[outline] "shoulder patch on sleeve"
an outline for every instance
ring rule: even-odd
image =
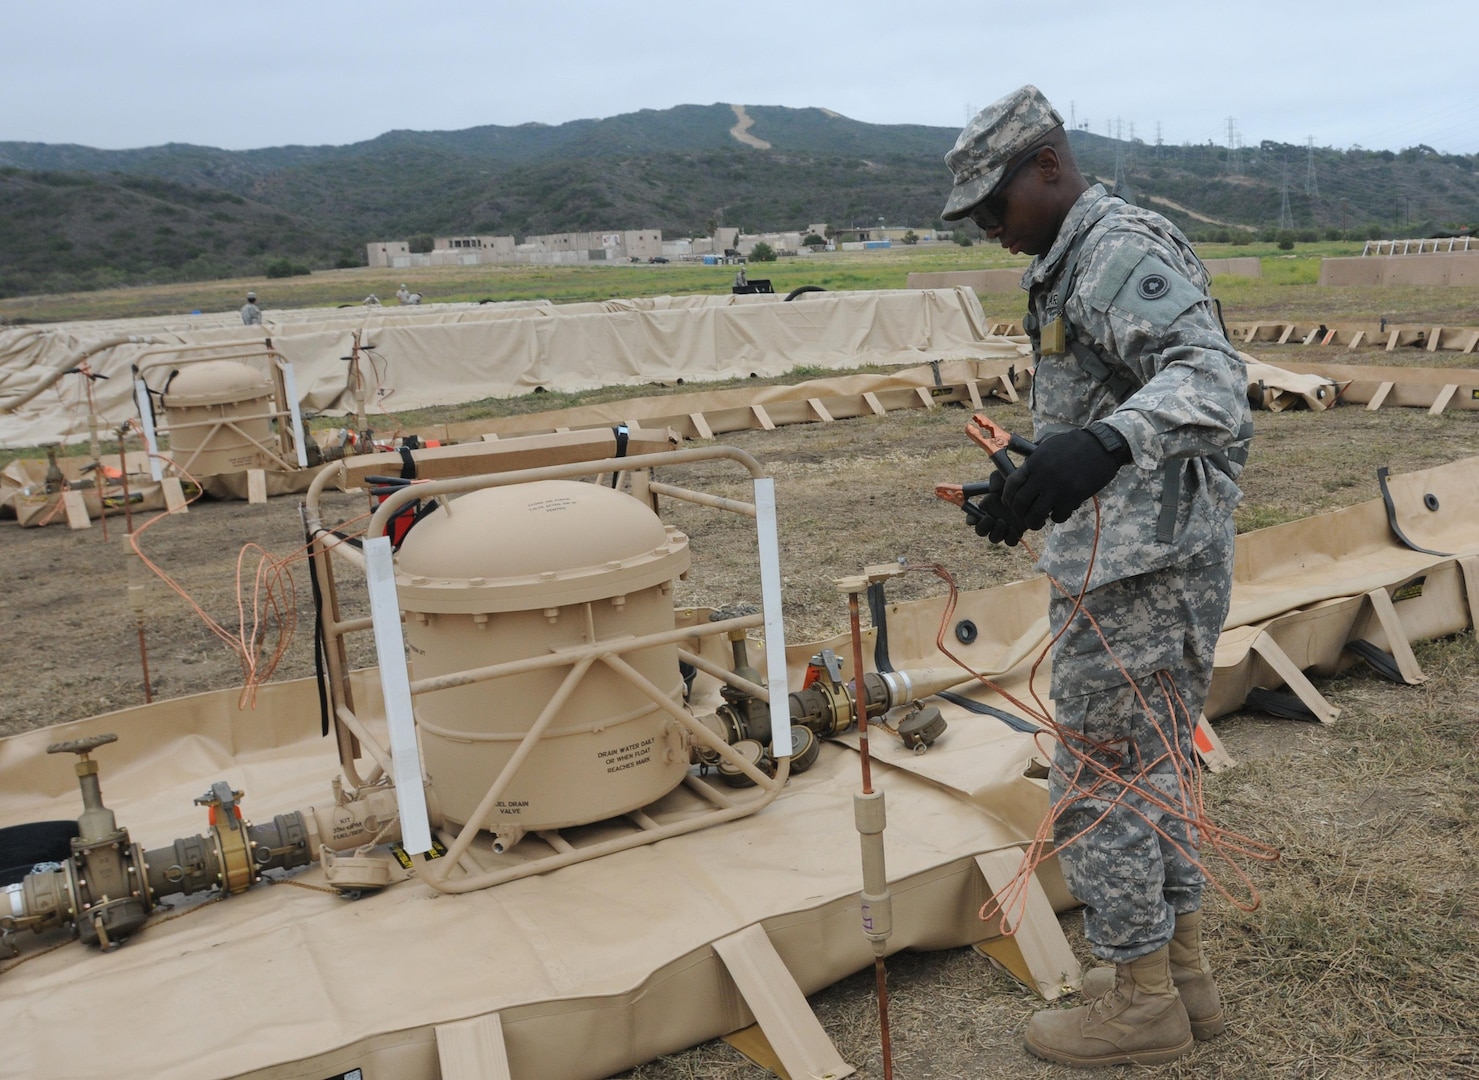
[[[1138,264],[1145,256],[1143,251],[1131,246],[1119,246],[1111,254],[1091,284],[1090,304],[1097,309],[1102,310],[1114,299]]]
[[[1154,326],[1165,326],[1196,304],[1205,299],[1205,294],[1182,275],[1154,256],[1147,254],[1140,257],[1121,281],[1113,294],[1105,297],[1099,289],[1095,290],[1095,305],[1114,306],[1130,314],[1144,319]]]

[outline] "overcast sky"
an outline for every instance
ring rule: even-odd
[[[1444,152],[1479,153],[1479,87],[1472,68],[1479,16],[1477,0],[1244,0],[1240,2],[1078,0],[910,4],[894,0],[536,0],[268,1],[232,4],[170,0],[17,0],[4,6],[5,60],[0,66],[0,139],[130,148],[173,142],[232,148],[356,143],[392,129],[453,130],[487,124],[549,123],[712,102],[828,108],[860,121],[961,127],[969,114],[1027,81],[1037,84],[1063,113],[1097,132],[1154,141],[1227,144],[1230,118],[1244,146],[1262,141],[1395,150],[1422,143]]]

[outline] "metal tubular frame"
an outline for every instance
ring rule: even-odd
[[[754,814],[776,798],[789,776],[790,754],[777,758],[777,775],[772,778],[745,759],[623,659],[622,654],[766,625],[764,613],[578,647],[410,682],[412,697],[548,667],[570,667],[565,679],[527,731],[458,834],[438,833],[449,851],[417,875],[431,887],[442,893],[467,893]],[[479,871],[467,855],[486,817],[584,675],[600,662],[653,702],[694,738],[757,784],[759,796],[737,802],[690,773],[683,782],[713,806],[707,812],[662,825],[640,810],[623,814],[639,831],[580,848],[571,847],[555,830],[534,831],[555,853],[505,868]],[[350,784],[361,785],[357,764],[361,744],[376,763],[376,772],[390,774],[390,752],[354,713],[344,636],[370,627],[367,619],[341,620],[331,560],[342,557],[363,571],[363,556],[322,524],[321,499],[326,487],[347,475],[343,461],[322,470],[309,486],[304,513],[325,606],[320,621],[325,642],[331,702],[341,765]],[[709,446],[659,453],[436,480],[409,485],[388,495],[372,515],[365,535],[382,536],[393,513],[410,501],[543,480],[576,479],[621,471],[644,477],[655,467],[721,459],[734,460],[758,480],[764,473],[752,455],[731,447]],[[647,481],[645,491],[756,519],[756,505]],[[770,703],[769,691],[697,655],[697,649],[679,649],[679,655],[701,670]],[[455,866],[465,875],[451,878]]]
[[[236,342],[213,345],[155,345],[147,347],[134,362],[138,381],[145,381],[151,370],[168,365],[234,360],[266,360],[276,406],[268,412],[224,420],[194,421],[165,428],[166,432],[205,427],[211,428],[188,462],[176,462],[177,467],[186,472],[212,436],[221,428],[229,428],[263,452],[285,471],[296,471],[302,467],[296,461],[303,437],[293,402],[288,392],[284,372],[287,361],[272,346],[269,339],[263,342],[242,343]],[[258,419],[277,420],[277,450],[265,445],[237,426],[235,420],[249,421]],[[181,357],[181,353],[210,354]]]

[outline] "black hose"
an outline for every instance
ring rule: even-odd
[[[66,861],[71,855],[71,840],[79,835],[79,826],[76,820],[34,822],[0,828],[0,886],[18,884],[39,863]]]
[[[869,583],[867,594],[870,615],[876,631],[874,660],[876,669],[880,672],[890,672],[895,670],[891,664],[888,653],[887,634],[887,605],[883,582]],[[993,716],[1014,730],[1030,734],[1040,730],[1038,726],[1016,715],[949,691],[940,691],[935,695],[972,713]]]

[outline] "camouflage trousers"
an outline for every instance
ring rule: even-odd
[[[1111,583],[1086,595],[1083,606],[1100,625],[1097,633],[1080,611],[1054,650],[1053,691],[1058,725],[1085,738],[1083,743],[1065,736],[1055,751],[1048,791],[1058,814],[1053,831],[1067,888],[1085,905],[1085,933],[1097,958],[1122,963],[1154,951],[1171,939],[1176,914],[1198,910],[1205,880],[1199,868],[1196,830],[1176,817],[1189,811],[1185,791],[1198,767],[1192,736],[1210,685],[1215,647],[1230,601],[1233,533],[1230,522],[1226,536],[1188,561],[1160,571]],[[1072,612],[1073,601],[1055,596],[1049,615],[1055,633]],[[1093,761],[1085,765],[1074,750]],[[1165,805],[1156,806],[1142,791]]]

